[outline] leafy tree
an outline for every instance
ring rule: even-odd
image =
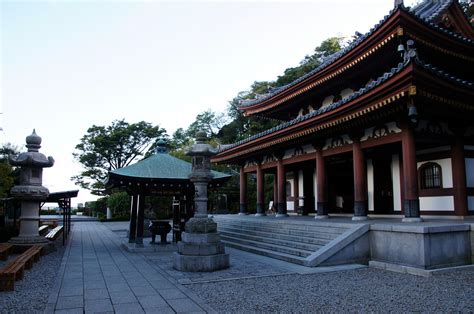
[[[107,200],[107,206],[112,212],[114,217],[127,217],[129,216],[130,208],[130,196],[125,192],[118,192],[110,195]]]
[[[129,124],[123,120],[114,120],[110,126],[98,126],[94,125],[88,129],[86,134],[82,137],[80,143],[76,146],[76,150],[73,154],[74,158],[81,163],[85,170],[71,178],[75,183],[83,188],[91,190],[94,195],[102,195],[104,191],[104,182],[109,171],[127,166],[141,157],[151,148],[154,141],[158,138],[166,133],[166,130],[157,126],[153,126],[149,123],[143,121],[136,123]]]
[[[15,146],[9,143],[7,143],[0,147],[0,199],[8,196],[11,189],[19,180],[19,169],[14,168],[10,165],[8,160],[10,156],[16,155],[19,153],[19,149]]]

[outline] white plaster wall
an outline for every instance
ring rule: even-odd
[[[392,175],[393,195],[394,211],[401,211],[401,193],[400,172],[400,167],[399,156],[398,154],[394,154],[393,156],[392,154]]]
[[[355,92],[352,89],[348,88],[345,89],[343,89],[340,93],[341,97],[343,98],[347,97]]]
[[[304,190],[303,181],[304,183],[303,176],[303,172],[304,171],[300,170],[298,172],[298,197],[304,196]],[[299,203],[299,206],[303,206],[304,204],[304,200],[300,199],[298,203]]]
[[[367,175],[368,195],[368,203],[369,209],[368,207],[369,212],[374,210],[374,173],[373,164],[371,159],[367,159]]]
[[[433,162],[438,164],[441,166],[442,172],[442,180],[443,188],[451,188],[453,187],[452,168],[451,163],[451,159],[449,158],[443,158],[445,159],[440,159],[427,161],[419,162],[417,164],[417,169],[418,169],[424,164],[429,162]]]
[[[474,211],[474,196],[468,196],[468,210],[470,211]]]
[[[420,197],[420,210],[431,210],[435,211],[439,210],[446,211],[454,211],[454,200],[453,196],[441,196],[437,197]]]
[[[474,159],[472,158],[465,158],[466,177],[467,187],[474,187]]]
[[[334,96],[332,95],[330,96],[328,96],[323,100],[321,108],[322,107],[324,107],[329,105],[333,102]]]

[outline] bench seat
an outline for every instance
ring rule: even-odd
[[[48,239],[48,240],[55,241],[63,231],[63,226],[58,226],[53,229],[44,237]]]
[[[13,247],[13,245],[8,243],[0,243],[0,260],[7,260],[7,258],[11,251]]]

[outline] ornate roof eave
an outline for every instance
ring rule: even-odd
[[[312,71],[284,87],[280,88],[275,92],[247,104],[238,108],[244,111],[245,116],[261,113],[277,106],[339,75],[366,58],[398,35],[404,32],[403,26],[410,25],[414,28],[420,24],[425,25],[425,30],[442,38],[450,40],[454,44],[471,47],[474,48],[474,40],[469,39],[445,29],[429,21],[423,19],[403,7],[399,7],[394,10],[369,31],[358,40],[348,47],[339,52],[336,56],[321,65]]]
[[[474,92],[474,83],[459,79],[440,70],[433,66],[418,60],[403,65],[403,67],[391,76],[387,77],[387,73],[376,81],[382,80],[379,84],[355,98],[338,105],[336,104],[334,109],[320,115],[316,114],[313,117],[309,114],[301,118],[296,119],[256,135],[227,147],[211,160],[214,162],[230,162],[263,148],[271,146],[268,143],[289,141],[309,134],[314,133],[361,116],[365,112],[369,112],[381,108],[397,99],[408,95],[414,81],[413,77],[414,73],[423,73],[425,78],[430,78],[434,81],[441,79],[445,82],[453,86]],[[365,106],[367,108],[360,110]],[[350,113],[358,110],[358,112]],[[299,133],[298,137],[295,133]]]

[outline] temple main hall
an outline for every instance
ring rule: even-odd
[[[426,0],[411,8],[404,7],[403,1],[395,1],[394,9],[367,33],[358,37],[344,49],[328,57],[315,69],[287,85],[273,89],[266,94],[241,102],[239,109],[247,116],[255,116],[282,122],[277,126],[233,144],[222,145],[213,162],[240,166],[240,214],[246,214],[249,208],[247,178],[250,174],[257,179],[256,215],[264,216],[271,201],[279,217],[285,217],[290,212],[316,213],[315,218],[326,218],[339,213],[352,214],[353,220],[365,220],[369,215],[403,215],[406,222],[421,221],[421,215],[447,215],[465,217],[474,214],[474,31],[457,0]],[[265,176],[274,176],[274,197],[265,199]]]

